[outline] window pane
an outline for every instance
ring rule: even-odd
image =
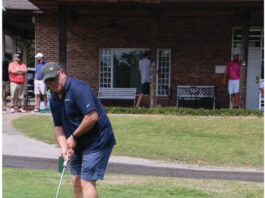
[[[114,49],[113,52],[114,65],[113,76],[113,85],[114,87],[125,88],[137,88],[137,93],[140,93],[141,89],[141,81],[140,74],[138,68],[138,64],[139,60],[143,57],[143,52],[144,54],[145,50],[139,49]]]

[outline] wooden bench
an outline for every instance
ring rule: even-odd
[[[177,86],[177,100],[176,105],[178,109],[178,104],[179,100],[196,100],[207,99],[211,99],[211,100],[213,104],[213,111],[215,108],[215,87],[213,86]]]
[[[136,103],[136,88],[99,88],[98,94],[98,98],[101,99],[129,99],[134,100],[134,107]]]

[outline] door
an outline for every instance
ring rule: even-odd
[[[261,72],[261,68],[262,50],[259,48],[250,48],[249,51],[248,56],[248,60],[247,79],[246,98],[246,109],[258,109],[259,105],[259,92],[258,94],[259,81]]]

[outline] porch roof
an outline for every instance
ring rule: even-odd
[[[3,0],[3,9],[6,10],[21,10],[36,11],[40,9],[37,7],[28,0]]]
[[[104,6],[108,8],[116,6],[121,6],[125,7],[128,6],[153,7],[160,8],[165,6],[168,9],[175,9],[176,7],[185,6],[199,7],[203,6],[210,7],[222,6],[229,7],[249,7],[247,8],[255,7],[259,7],[263,8],[263,0],[52,0],[54,1],[46,0],[29,0],[40,9],[44,11],[45,10],[56,11],[60,5],[83,6],[87,6],[91,8],[96,8],[94,7],[100,6],[100,8],[104,8]]]
[[[2,9],[3,13],[3,29],[4,33],[11,35],[19,35],[23,37],[24,38],[34,38],[34,25],[32,22],[32,16],[39,12],[40,12],[39,8],[37,7],[28,0],[3,0],[3,5]]]

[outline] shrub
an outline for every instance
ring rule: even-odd
[[[116,114],[150,114],[157,115],[155,114],[162,115],[184,115],[205,116],[259,116],[261,117],[265,114],[261,111],[252,109],[245,110],[247,109],[218,109],[214,110],[202,109],[203,108],[198,109],[184,108],[168,107],[146,108],[139,108],[119,107],[105,107],[105,109],[107,113]]]

